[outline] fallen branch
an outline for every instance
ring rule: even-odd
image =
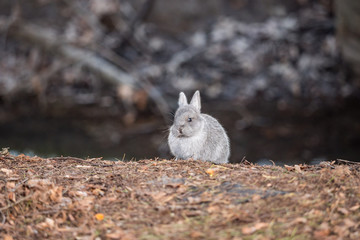
[[[13,22],[8,30],[6,18],[0,16],[0,34],[7,30],[8,34],[21,41],[29,42],[41,48],[46,51],[54,53],[62,57],[73,63],[80,63],[91,71],[101,76],[104,81],[116,86],[121,85],[125,85],[134,90],[142,88],[147,92],[149,96],[155,103],[161,114],[166,118],[169,108],[167,103],[157,89],[153,86],[151,86],[147,83],[139,81],[135,74],[130,74],[123,71],[119,68],[92,51],[76,46],[67,43],[60,38],[56,32],[51,29],[38,26],[30,23],[26,23],[19,21]]]
[[[341,159],[337,159],[334,161],[338,164],[353,165],[360,165],[360,162],[358,162],[347,160]]]
[[[71,157],[50,157],[52,158],[48,158],[48,160],[63,161],[70,161],[70,160],[83,162],[85,161],[89,161],[102,160],[102,157],[98,158],[82,159],[83,158]]]
[[[90,70],[99,74],[108,82],[114,84],[123,84],[131,86],[133,88],[139,88],[139,85],[136,80],[130,75],[124,72],[104,59],[99,57],[91,51],[68,44],[61,40],[56,32],[50,29],[37,26],[33,24],[18,21],[13,23],[8,30],[8,34],[20,40],[30,42],[47,51],[51,51],[62,56],[63,57],[72,62],[81,63]],[[6,26],[6,21],[0,21],[0,32],[4,31]]]

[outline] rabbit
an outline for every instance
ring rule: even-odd
[[[200,92],[196,91],[193,96],[189,105],[186,96],[183,92],[180,93],[178,103],[179,106],[175,114],[173,125],[170,128],[168,139],[168,143],[172,154],[174,155],[176,159],[183,159],[185,160],[191,158],[195,160],[200,160],[212,162],[216,164],[228,163],[228,159],[230,154],[230,146],[229,139],[224,129],[218,121],[209,115],[200,112],[201,106]]]

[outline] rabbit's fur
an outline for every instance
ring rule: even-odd
[[[186,97],[183,92],[180,93],[178,102],[179,106],[175,114],[173,125],[170,128],[170,132],[168,138],[168,144],[173,155],[178,159],[190,159],[208,161],[218,164],[227,163],[230,152],[229,140],[225,131],[219,122],[214,118],[206,114],[202,114],[200,111],[201,107],[200,95],[199,91],[196,91],[192,98],[192,99],[189,105]]]

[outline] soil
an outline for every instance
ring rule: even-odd
[[[276,166],[262,166],[251,164],[244,159],[240,164],[214,165],[208,162],[194,161],[180,161],[160,159],[142,160],[136,162],[110,161],[99,159],[82,159],[71,157],[40,158],[23,155],[13,156],[5,148],[0,155],[0,233],[3,239],[176,239],[360,239],[360,164],[341,160],[314,165]]]

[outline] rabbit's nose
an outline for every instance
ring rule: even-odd
[[[183,132],[182,133],[183,129],[182,128],[178,128],[180,129],[178,130],[181,135]]]

